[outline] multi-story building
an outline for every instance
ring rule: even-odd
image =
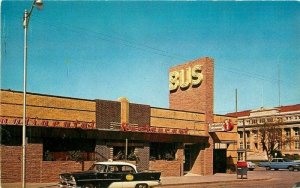
[[[259,131],[262,126],[268,124],[276,124],[281,131],[281,136],[280,136],[282,140],[278,146],[276,150],[280,151],[283,156],[292,156],[299,159],[300,153],[300,144],[299,146],[300,138],[299,130],[300,128],[300,103],[295,105],[283,106],[272,108],[261,108],[257,110],[250,110],[227,114],[229,116],[237,117],[238,121],[238,138],[237,142],[238,146],[238,160],[245,160],[245,152],[246,154],[246,159],[255,161],[264,160],[268,159],[266,152],[262,150],[261,138]]]

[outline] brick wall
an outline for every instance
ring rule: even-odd
[[[33,118],[37,118],[50,120],[54,120],[75,121],[75,120],[88,122],[95,121],[95,102],[90,100],[86,100],[71,98],[62,97],[45,95],[35,94],[27,93],[27,117]],[[23,93],[21,92],[10,91],[0,90],[0,109],[1,107],[0,116],[17,117],[22,117],[23,113]]]
[[[213,59],[209,58],[202,58],[189,62],[185,64],[179,65],[171,68],[169,72],[177,70],[176,71],[188,68],[188,67],[192,67],[196,65],[202,65],[203,80],[200,86],[196,87],[190,86],[187,90],[176,89],[178,91],[170,92],[169,96],[169,100],[170,108],[173,109],[190,111],[206,113],[213,113],[213,83],[213,76],[214,72],[213,65]]]
[[[191,111],[203,113],[205,114],[205,121],[206,125],[204,128],[205,133],[209,136],[209,143],[203,143],[203,145],[195,150],[194,157],[195,159],[194,164],[191,170],[194,173],[205,175],[209,175],[213,174],[213,148],[214,144],[212,139],[208,132],[208,124],[213,123],[214,117],[213,113],[214,81],[214,70],[213,59],[207,57],[205,58],[199,59],[180,65],[171,68],[170,72],[174,71],[185,70],[189,67],[192,67],[196,65],[201,65],[202,67],[203,80],[200,86],[195,87],[191,86],[188,88],[183,90],[179,87],[176,91],[170,91],[169,98],[170,109]]]
[[[137,151],[136,153],[139,158],[139,160],[137,164],[138,171],[139,170],[148,170],[149,168],[149,162],[150,150],[149,145],[145,145],[144,147],[139,147],[136,149]]]
[[[110,147],[108,147],[104,141],[97,140],[96,146],[95,148],[96,156],[96,160],[99,161],[107,161],[107,160],[112,158],[111,150]]]
[[[2,183],[6,183],[21,182],[21,176],[22,150],[21,146],[0,146],[1,153],[0,155],[1,169],[0,167],[1,173],[1,179]]]
[[[82,167],[84,170],[88,170],[91,166],[93,163],[93,161],[86,161],[82,163],[73,161],[42,161],[42,169],[39,175],[40,175],[40,181],[38,182],[46,182],[44,183],[51,182],[58,182],[59,180],[59,174],[64,173],[71,172],[75,172],[82,171]]]
[[[92,165],[93,161],[86,161],[83,163],[72,161],[42,161],[42,144],[28,144],[26,148],[26,154],[27,152],[26,161],[26,182],[30,183],[57,182],[59,181],[59,174],[62,173],[67,172],[82,171],[82,166],[86,170]],[[1,183],[8,183],[21,182],[22,180],[21,172],[22,164],[22,146],[4,146],[0,146],[1,154],[0,160],[1,168]]]
[[[120,102],[112,101],[100,100],[96,100],[96,127],[98,128],[102,128],[109,129],[110,127],[110,122],[121,122],[121,104]]]
[[[154,161],[150,161],[149,164],[149,170],[161,171],[161,176],[179,176],[183,173],[181,172],[182,166],[182,161],[176,160],[171,161],[161,160],[156,160]]]
[[[145,105],[137,104],[130,103],[129,106],[129,123],[138,124],[140,126],[150,125],[150,107],[149,105]]]

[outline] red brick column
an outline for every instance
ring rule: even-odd
[[[193,167],[191,171],[198,174],[209,175],[213,174],[213,148],[214,144],[212,139],[208,132],[208,124],[213,122],[213,114],[214,80],[214,61],[210,58],[206,57],[188,62],[184,64],[173,67],[170,69],[169,74],[174,75],[174,71],[176,75],[184,73],[185,81],[188,81],[189,71],[193,69],[196,65],[201,66],[201,73],[203,77],[201,84],[195,85],[191,84],[187,87],[179,87],[175,90],[170,91],[169,98],[169,104],[171,109],[191,111],[203,113],[206,115],[205,120],[205,127],[207,136],[209,136],[209,143],[202,143],[201,147],[197,146],[197,152],[195,152],[195,162]],[[180,82],[180,78],[176,81]],[[174,81],[174,77],[172,77],[173,81],[171,83]],[[192,79],[196,79],[193,76]]]

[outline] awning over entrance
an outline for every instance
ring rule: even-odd
[[[43,138],[51,138],[56,137],[65,138],[63,137],[70,138],[97,139],[104,140],[122,140],[127,139],[139,141],[150,142],[171,142],[192,143],[199,143],[208,142],[208,136],[199,136],[184,134],[174,134],[158,133],[136,132],[128,132],[105,129],[85,129],[67,128],[39,127],[29,126],[26,128],[28,137]],[[22,132],[22,126],[10,126],[6,125],[1,127],[7,130],[16,136],[21,136]]]

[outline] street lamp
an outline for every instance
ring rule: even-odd
[[[40,10],[42,9],[43,5],[43,4],[42,0],[34,0],[32,4],[31,8],[29,12],[28,13],[26,9],[25,8],[23,20],[24,36],[24,69],[23,74],[24,72],[23,83],[23,116],[22,135],[22,187],[24,188],[26,187],[25,180],[26,156],[26,96],[27,70],[27,29],[28,27],[31,14],[34,8],[35,7],[36,7]]]

